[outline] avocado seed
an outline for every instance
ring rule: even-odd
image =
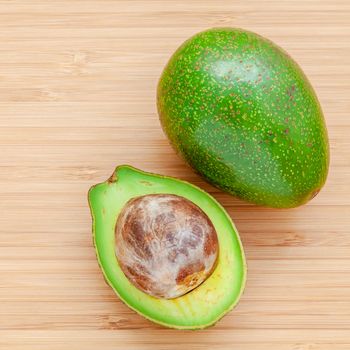
[[[176,298],[194,289],[207,279],[214,270],[219,248],[217,234],[213,225],[209,218],[197,205],[182,197],[170,194],[153,194],[134,198],[127,202],[118,217],[115,229],[116,247],[116,255],[120,266],[126,276],[137,288],[150,295],[160,298]]]

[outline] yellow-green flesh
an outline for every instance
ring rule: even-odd
[[[89,192],[89,202],[93,219],[93,231],[98,260],[108,283],[128,306],[147,318],[155,322],[169,327],[185,329],[193,329],[202,328],[212,325],[236,304],[244,288],[246,269],[244,255],[237,231],[230,218],[222,207],[209,195],[191,184],[172,178],[143,172],[129,166],[119,166],[109,180],[91,188]],[[211,276],[202,284],[192,291],[180,297],[173,299],[159,299],[142,292],[129,282],[119,266],[115,253],[115,226],[118,215],[125,204],[132,198],[148,194],[156,194],[159,193],[173,194],[184,197],[196,204],[208,215],[216,230],[219,242],[219,254],[217,266]]]

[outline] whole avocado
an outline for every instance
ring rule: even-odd
[[[162,126],[176,151],[202,176],[213,185],[240,198],[260,205],[283,208],[295,207],[305,203],[317,194],[326,181],[329,163],[328,137],[322,110],[312,87],[299,66],[287,53],[270,41],[254,33],[234,28],[214,28],[195,35],[184,43],[173,55],[165,68],[159,81],[157,103]]]

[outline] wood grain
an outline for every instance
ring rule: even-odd
[[[182,0],[176,1],[142,0],[129,1],[95,0],[10,1],[0,0],[0,297],[0,348],[5,350],[74,349],[228,349],[253,350],[350,350],[350,147],[350,2],[346,0],[244,0]],[[306,206],[290,210],[276,210],[256,207],[233,198],[211,187],[195,175],[174,153],[161,130],[156,113],[155,92],[158,77],[168,58],[181,42],[196,32],[212,26],[239,26],[267,36],[288,51],[301,65],[316,89],[326,116],[331,146],[331,168],[328,181],[322,192]],[[105,283],[97,265],[91,239],[91,221],[87,201],[87,191],[92,184],[105,180],[117,164],[128,163],[145,170],[174,176],[190,181],[212,193],[226,208],[238,226],[247,254],[249,273],[246,291],[239,306],[211,329],[198,332],[175,331],[158,327],[135,314],[120,302]]]

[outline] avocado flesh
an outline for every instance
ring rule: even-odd
[[[89,192],[89,203],[93,219],[93,236],[98,260],[106,280],[123,302],[141,315],[154,322],[169,327],[181,329],[195,329],[204,328],[215,323],[237,303],[244,287],[246,276],[246,267],[243,249],[236,229],[229,216],[216,200],[208,194],[195,186],[183,181],[169,177],[147,173],[128,166],[118,166],[110,179],[91,188]],[[119,266],[115,253],[115,226],[118,215],[125,204],[132,198],[148,194],[157,194],[160,193],[173,194],[184,197],[198,206],[206,213],[216,229],[219,243],[219,254],[216,267],[212,274],[198,287],[185,295],[174,299],[162,299],[153,297],[136,288],[126,277]]]
[[[158,85],[158,109],[162,126],[175,150],[201,175],[211,184],[240,198],[261,205],[273,207],[295,207],[307,202],[318,192],[325,182],[328,171],[329,160],[328,137],[321,108],[314,91],[301,69],[283,50],[268,40],[256,34],[239,29],[229,28],[215,28],[200,33],[186,41],[173,55],[164,70]]]

